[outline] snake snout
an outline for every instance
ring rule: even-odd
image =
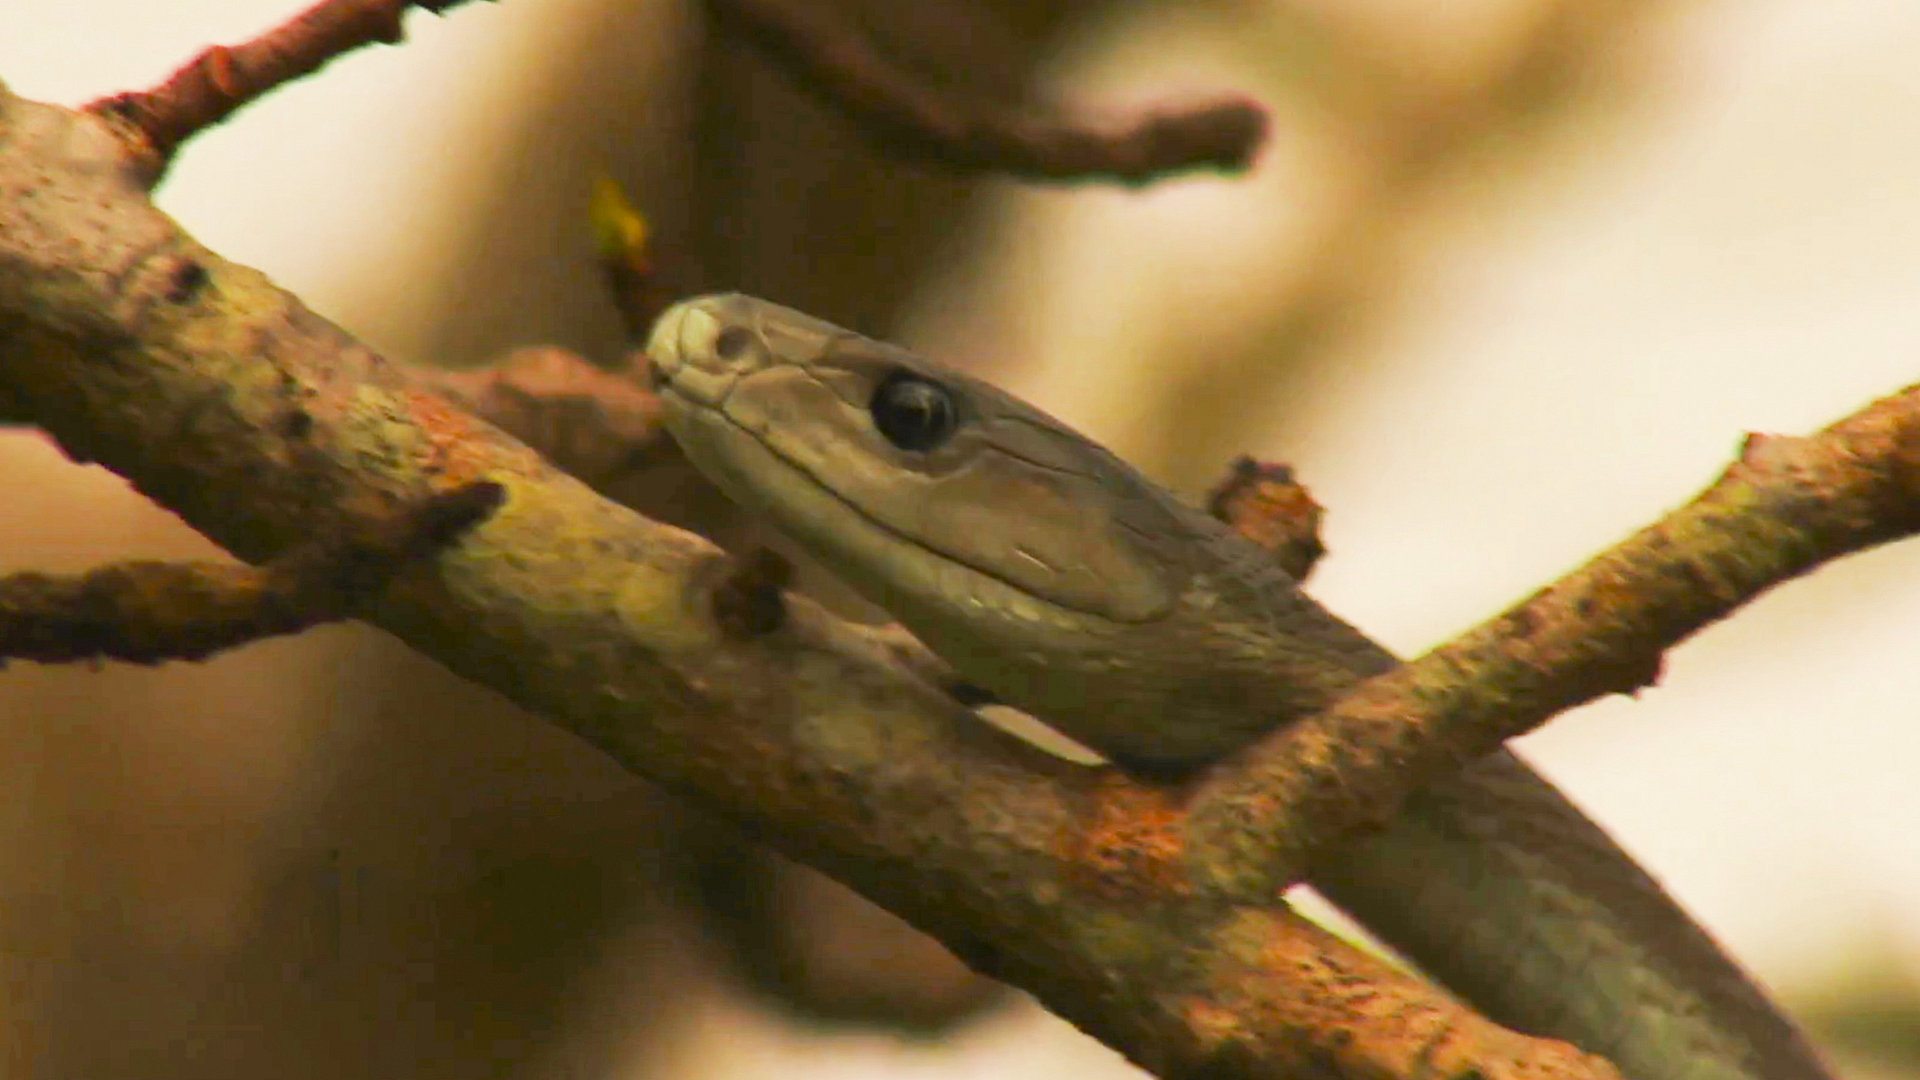
[[[763,351],[756,347],[756,336],[730,306],[734,298],[727,296],[702,296],[673,305],[656,318],[645,349],[650,386],[663,396],[699,402],[711,407],[720,405],[738,379],[760,368]]]
[[[690,317],[697,313],[696,301],[686,301],[671,306],[657,317],[650,332],[645,349],[657,385],[662,378],[669,378],[684,363],[698,356],[698,335],[688,335]],[[707,321],[712,321],[711,316],[704,316]]]
[[[743,373],[765,365],[766,356],[757,327],[757,302],[736,294],[697,297],[674,305],[658,316],[650,335],[646,351],[660,376],[673,377],[685,365],[716,375],[732,371]]]

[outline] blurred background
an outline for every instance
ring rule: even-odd
[[[1745,430],[1804,433],[1920,376],[1920,6],[1868,0],[1218,0],[1131,4],[1030,0],[835,3],[895,58],[971,98],[1095,116],[1234,89],[1273,109],[1272,143],[1245,177],[1192,176],[1136,190],[958,178],[887,158],[678,0],[512,0],[408,18],[409,43],[357,52],[190,144],[158,197],[201,241],[273,277],[395,360],[466,367],[544,341],[612,362],[622,348],[584,220],[593,175],[617,176],[655,221],[670,289],[752,291],[972,368],[1039,402],[1181,491],[1199,492],[1240,452],[1291,461],[1329,511],[1317,596],[1395,648],[1414,652],[1472,624],[1690,495],[1728,462]],[[890,918],[654,792],[586,747],[365,628],[346,626],[158,670],[9,667],[0,674],[0,1053],[7,1077],[630,1077],[1128,1075],[1118,1057],[966,971]],[[1920,545],[1850,559],[1773,595],[1674,653],[1660,688],[1567,715],[1524,746],[1803,1017],[1853,1077],[1920,1077]],[[290,15],[301,0],[77,0],[0,6],[0,78],[26,96],[71,104],[156,81],[207,43],[240,41]],[[69,464],[32,432],[1,432],[0,569],[77,570],[109,558],[213,556],[210,545],[103,471]],[[720,511],[654,493],[653,511],[695,521]]]

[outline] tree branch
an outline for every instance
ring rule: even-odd
[[[718,24],[750,41],[805,89],[851,119],[879,148],[959,171],[998,171],[1030,179],[1059,180],[1112,179],[1134,184],[1150,182],[1170,173],[1196,168],[1245,169],[1266,136],[1266,114],[1256,103],[1240,97],[1150,114],[1107,130],[981,112],[942,97],[876,51],[870,43],[816,7],[792,0],[708,0],[707,9]]]
[[[77,458],[104,462],[243,559],[264,560],[310,536],[348,528],[430,491],[487,478],[507,490],[507,503],[455,550],[394,581],[368,608],[369,618],[455,670],[555,720],[638,772],[751,826],[756,836],[829,871],[939,938],[974,966],[1028,989],[1061,1014],[1162,1075],[1307,1073],[1373,1078],[1449,1075],[1612,1078],[1611,1067],[1562,1043],[1511,1034],[1301,920],[1270,896],[1245,904],[1194,891],[1175,796],[1109,771],[1076,768],[993,731],[898,667],[873,637],[795,599],[780,630],[745,641],[722,631],[710,601],[729,564],[710,544],[609,503],[496,430],[444,403],[254,272],[204,250],[147,202],[138,168],[116,136],[88,117],[0,94],[0,398],[0,413],[31,416]]]
[[[603,370],[581,356],[555,346],[518,348],[491,366],[472,370],[453,370],[425,367],[409,368],[410,380],[441,395],[535,447],[562,469],[601,490],[642,468],[679,457],[679,450],[663,430],[657,398],[625,373]]]
[[[355,607],[410,562],[440,550],[491,512],[505,493],[496,485],[479,481],[428,498],[342,535],[314,539],[261,566],[199,562],[124,561],[71,577],[25,572],[0,578],[0,664],[12,657],[52,663],[86,659],[115,659],[150,665],[174,659],[199,660],[224,649],[350,617]]]
[[[1189,838],[1201,851],[1195,863],[1230,873],[1214,883],[1231,896],[1257,896],[1288,885],[1356,828],[1389,820],[1412,790],[1575,706],[1612,693],[1633,693],[1656,681],[1664,651],[1768,590],[1830,560],[1920,532],[1920,385],[1882,399],[1809,438],[1748,435],[1738,460],[1692,501],[1502,614],[1420,658],[1364,684],[1327,711],[1268,737],[1244,762],[1209,779],[1190,805]]]
[[[148,186],[157,183],[178,147],[200,131],[226,119],[230,114],[285,82],[310,74],[341,54],[375,42],[394,44],[403,39],[402,15],[414,6],[439,14],[464,0],[322,0],[279,26],[239,46],[211,46],[168,77],[166,81],[152,90],[122,93],[90,103],[86,110],[118,122],[135,135],[149,157],[145,165]]]
[[[855,34],[809,6],[786,0],[710,0],[709,9],[719,22],[750,40],[808,90],[847,115],[885,149],[963,171],[1001,171],[1031,178],[1061,180],[1110,178],[1130,183],[1146,183],[1169,173],[1207,167],[1235,170],[1248,166],[1265,135],[1266,115],[1257,104],[1240,97],[1151,114],[1107,131],[969,110],[921,85]],[[288,21],[241,45],[209,47],[153,89],[116,94],[88,104],[87,111],[113,121],[143,151],[146,186],[157,184],[176,150],[187,140],[280,85],[311,73],[342,54],[372,43],[397,43],[404,38],[402,18],[410,7],[441,13],[464,0],[321,0]]]
[[[1238,763],[1212,771],[1181,809],[1188,864],[1199,887],[1250,903],[1300,882],[1346,835],[1390,819],[1412,790],[1567,710],[1611,693],[1632,693],[1653,683],[1665,651],[1771,588],[1827,561],[1920,531],[1920,386],[1892,395],[1810,438],[1749,435],[1739,459],[1690,503],[1509,610],[1420,659],[1370,681],[1324,713],[1279,730]],[[1295,578],[1304,578],[1319,555],[1319,507],[1286,467],[1240,459],[1208,498],[1211,511],[1272,553]],[[981,700],[937,657],[897,625],[867,631],[900,664],[964,701]],[[594,442],[570,436],[551,438],[530,427],[514,429],[544,451],[571,457],[570,447]],[[628,381],[615,380],[609,403],[651,396]],[[460,379],[507,378],[520,366],[517,360],[495,374],[475,373]]]

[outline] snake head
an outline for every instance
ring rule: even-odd
[[[1167,611],[1180,587],[1178,568],[1161,550],[1175,521],[1161,503],[1165,497],[1121,462],[1058,421],[995,388],[906,351],[764,301],[735,294],[686,300],[661,314],[646,348],[670,428],[692,461],[734,498],[768,518],[874,599],[895,610],[937,604],[1020,613],[1018,618],[1056,623],[1091,617],[1128,624],[1151,620]]]
[[[662,314],[648,346],[668,426],[691,461],[737,501],[760,514],[896,618],[970,680],[1132,768],[1178,771],[1220,758],[1283,718],[1314,708],[1353,681],[1353,649],[1371,646],[1301,593],[1261,550],[1155,486],[1095,443],[1005,392],[908,352],[762,301],[731,295],[690,300]]]

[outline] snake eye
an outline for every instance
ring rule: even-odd
[[[952,394],[943,386],[909,372],[896,372],[885,379],[876,390],[869,405],[869,410],[878,429],[895,447],[911,451],[928,451],[948,440],[958,424],[958,410]]]

